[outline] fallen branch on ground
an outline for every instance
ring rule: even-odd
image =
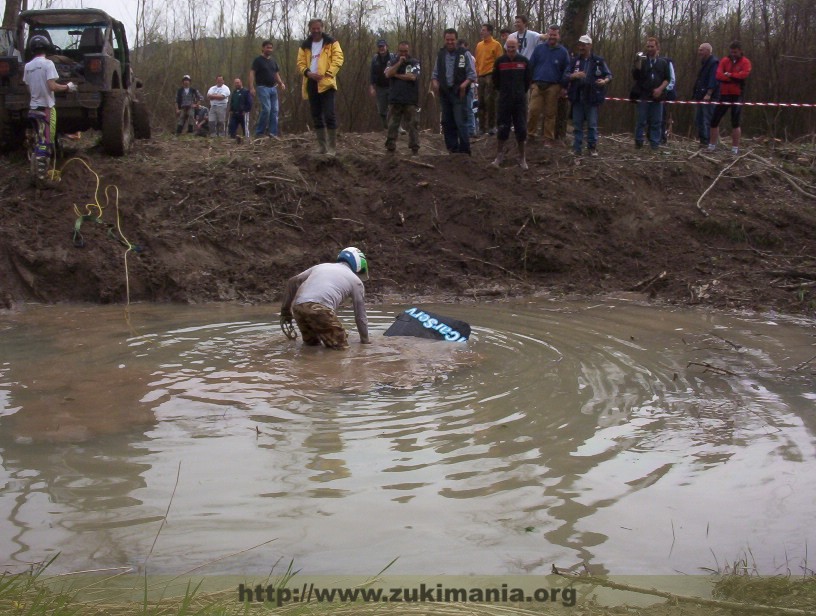
[[[701,195],[696,204],[697,209],[707,217],[710,215],[706,210],[702,208],[701,203],[705,196],[711,191],[722,176],[732,167],[738,162],[750,154],[750,152],[746,152],[744,155],[739,156],[724,168],[720,172],[708,188]]]
[[[666,276],[667,272],[665,270],[657,274],[649,277],[641,281],[630,287],[629,291],[645,290],[649,288],[653,284],[658,281],[662,279]]]

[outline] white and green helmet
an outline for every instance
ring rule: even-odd
[[[355,247],[347,247],[338,254],[337,261],[347,263],[354,273],[362,275],[367,275],[368,269],[367,259],[362,251]]]

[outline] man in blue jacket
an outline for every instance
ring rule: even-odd
[[[592,39],[586,34],[579,38],[577,55],[572,58],[566,77],[569,83],[568,97],[572,106],[573,131],[574,135],[573,150],[576,156],[581,156],[584,131],[582,126],[587,125],[587,145],[590,156],[597,156],[598,122],[598,108],[604,101],[606,87],[612,78],[612,74],[603,58],[592,53]]]
[[[711,123],[715,105],[708,104],[718,99],[719,85],[716,79],[716,72],[719,60],[713,53],[713,47],[708,43],[702,43],[698,49],[698,57],[701,63],[691,99],[705,103],[696,106],[695,122],[697,127],[700,147],[705,148],[709,143]]]
[[[560,29],[558,25],[549,25],[546,43],[536,46],[530,58],[533,84],[530,99],[529,115],[527,124],[528,134],[533,137],[537,132],[539,120],[542,119],[542,132],[545,145],[552,145],[555,140],[556,121],[558,105],[558,100],[564,91],[563,76],[570,63],[570,55],[566,48],[560,44]]]

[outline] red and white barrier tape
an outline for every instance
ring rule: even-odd
[[[658,101],[667,104],[692,105],[716,105],[720,104],[725,105],[753,106],[762,107],[780,107],[803,108],[815,108],[816,104],[810,103],[781,103],[759,102],[730,102],[674,100],[672,101]],[[605,100],[609,100],[625,102],[640,102],[626,98],[606,97]]]

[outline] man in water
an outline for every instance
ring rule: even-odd
[[[324,263],[316,265],[289,279],[286,286],[282,302],[280,323],[284,332],[293,331],[291,324],[294,317],[306,345],[317,346],[322,342],[326,347],[340,350],[348,348],[348,335],[336,315],[337,308],[348,298],[352,298],[356,324],[362,344],[370,344],[364,300],[364,286],[362,280],[368,279],[368,267],[365,255],[356,247],[348,247],[340,252],[335,263]]]

